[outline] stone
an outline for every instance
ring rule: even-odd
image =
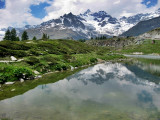
[[[41,74],[37,71],[34,71],[34,72],[36,75]]]
[[[11,56],[11,60],[14,61],[18,61],[16,60],[18,59],[13,56]]]
[[[23,83],[24,81],[24,79],[20,78],[20,82]]]
[[[12,89],[11,92],[14,92],[15,90],[16,89]]]
[[[4,84],[9,85],[11,85],[15,83],[13,82],[7,82]]]
[[[42,77],[43,76],[39,75],[35,77],[35,79],[42,78]]]
[[[73,66],[69,66],[71,67],[71,71],[75,70],[74,69],[74,67]]]

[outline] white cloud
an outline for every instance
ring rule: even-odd
[[[95,12],[96,11],[103,10],[112,15],[115,17],[119,17],[125,15],[129,16],[132,15],[139,13],[143,13],[150,12],[154,11],[159,8],[160,4],[160,1],[158,1],[158,4],[154,7],[150,8],[146,8],[146,6],[140,3],[143,1],[139,0],[103,0],[54,0],[51,6],[47,8],[46,9],[48,13],[48,14],[43,20],[45,21],[54,18],[56,18],[66,13],[73,12],[71,13],[77,14],[81,13],[88,9],[90,9]]]
[[[119,4],[120,2],[120,0],[118,0],[113,3],[114,4]]]
[[[47,1],[45,0],[6,0],[6,8],[4,9],[0,9],[0,19],[1,17],[0,21],[1,25],[0,23],[0,28],[11,26],[15,26],[19,27],[23,26],[27,23],[32,25],[35,24],[41,23],[42,21],[41,19],[33,17],[31,13],[30,14],[31,9],[30,11],[30,6],[35,4],[36,5],[40,3],[41,2]]]
[[[19,27],[23,26],[27,23],[32,25],[41,23],[43,21],[49,20],[55,18],[56,18],[67,13],[71,12],[75,14],[79,14],[84,12],[88,9],[92,9],[90,10],[94,12],[96,11],[103,10],[115,17],[119,17],[123,15],[127,15],[128,16],[138,13],[151,12],[157,10],[160,5],[160,1],[158,1],[158,3],[155,7],[147,8],[146,7],[146,6],[141,4],[141,0],[94,0],[52,0],[54,1],[48,0],[6,0],[6,9],[0,9],[0,28],[11,26],[15,26]],[[37,5],[41,2],[47,2],[52,6],[46,7],[47,15],[44,19],[35,18],[30,12],[30,6],[34,4]]]

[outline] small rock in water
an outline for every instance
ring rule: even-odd
[[[13,82],[7,82],[4,84],[9,85],[11,85],[15,83]]]
[[[11,56],[11,60],[14,61],[18,61],[16,60],[18,59],[13,56]]]
[[[16,89],[12,89],[11,92],[14,92],[15,90]]]

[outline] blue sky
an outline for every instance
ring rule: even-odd
[[[4,9],[5,7],[5,0],[0,0],[0,9]]]
[[[50,6],[50,4],[46,2],[42,3],[38,4],[40,5],[34,5],[30,6],[31,12],[31,14],[35,17],[42,19],[43,18],[47,15],[46,9],[45,8]],[[154,6],[157,5],[158,1],[159,0],[142,0],[141,4],[146,5],[146,8],[149,8]]]
[[[40,5],[32,5],[30,6],[31,12],[31,13],[34,17],[41,18],[41,19],[45,17],[47,14],[46,10],[45,9],[45,8],[50,6],[51,5],[46,2],[43,3],[38,4]]]
[[[158,4],[158,0],[143,0],[142,3],[142,4],[146,5],[147,9],[148,8],[152,7]]]

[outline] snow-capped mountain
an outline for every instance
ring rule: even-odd
[[[23,30],[27,30],[28,33],[31,40],[35,35],[37,38],[41,38],[43,33],[47,33],[50,37],[52,39],[64,39],[68,38],[79,39],[88,39],[92,37],[103,35],[110,36],[116,36],[120,35],[128,30],[134,26],[141,21],[142,21],[154,18],[160,16],[160,9],[158,9],[158,10],[152,13],[141,14],[133,15],[135,16],[117,18],[113,17],[104,11],[94,12],[88,10],[82,14],[78,15],[73,15],[72,13],[66,14],[62,16],[57,19],[53,19],[49,21],[43,23],[39,25],[32,26],[28,25],[22,28],[17,28],[18,33],[20,37],[21,35]],[[1,31],[0,34],[1,36]]]

